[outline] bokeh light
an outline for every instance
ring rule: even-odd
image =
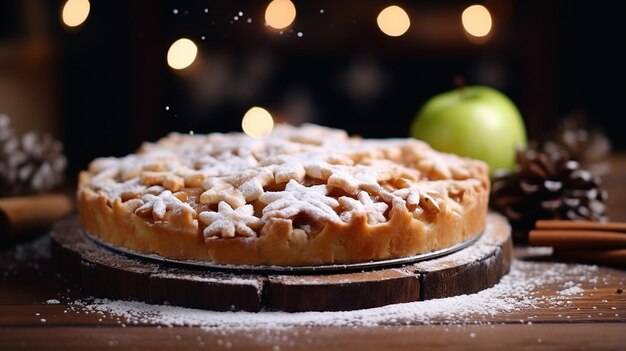
[[[189,39],[185,38],[181,38],[174,42],[170,47],[167,54],[167,60],[168,64],[171,68],[179,70],[186,68],[192,64],[196,58],[198,50],[196,44]]]
[[[490,32],[492,28],[492,18],[490,13],[487,8],[481,5],[472,5],[465,9],[462,14],[462,23],[465,30],[470,35],[478,38],[487,36]]]
[[[84,23],[88,16],[90,11],[90,4],[88,0],[67,0],[63,6],[61,15],[63,23],[68,27],[76,27]]]
[[[287,27],[292,24],[295,19],[296,15],[296,9],[294,4],[289,0],[273,0],[267,7],[265,14],[265,20],[268,25],[276,29],[283,29]]]
[[[268,136],[271,132],[273,128],[274,124],[273,118],[269,112],[263,108],[256,106],[249,109],[245,114],[243,118],[241,123],[244,133],[251,137],[258,138],[262,138]]]
[[[408,15],[405,10],[398,6],[392,5],[382,10],[379,14],[377,18],[377,23],[381,31],[385,34],[389,36],[395,37],[403,35],[410,27],[410,20]]]

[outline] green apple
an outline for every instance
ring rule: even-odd
[[[411,126],[411,136],[429,143],[434,149],[444,152],[454,153],[463,156],[483,160],[488,164],[492,173],[498,169],[512,169],[516,162],[516,147],[526,147],[527,137],[524,122],[519,111],[512,101],[505,95],[497,90],[486,86],[466,86],[434,96],[427,101],[418,112]]]

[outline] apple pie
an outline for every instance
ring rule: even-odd
[[[169,259],[202,261],[218,264],[295,266],[355,263],[412,256],[446,248],[480,235],[485,226],[490,185],[487,165],[480,161],[438,152],[422,141],[410,138],[386,139],[365,139],[349,135],[344,131],[311,124],[297,127],[280,123],[267,138],[256,139],[241,133],[194,135],[173,133],[155,142],[145,143],[135,153],[119,158],[96,158],[79,176],[77,195],[80,221],[83,229],[107,244],[145,254],[155,254]]]

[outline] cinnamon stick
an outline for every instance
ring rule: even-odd
[[[69,196],[62,194],[41,194],[43,195],[24,196],[0,198],[0,242],[5,241],[13,240],[25,235],[48,230],[54,223],[73,211],[74,207],[73,203]]]
[[[528,239],[531,246],[550,246],[554,248],[552,256],[556,259],[587,262],[599,264],[626,265],[626,222],[602,222],[559,220],[538,220],[535,224],[535,230],[530,230]]]
[[[535,224],[535,229],[564,230],[598,230],[620,232],[626,233],[626,223],[622,222],[599,222],[576,220],[537,220]]]
[[[549,246],[572,249],[609,249],[626,248],[626,234],[617,232],[596,230],[551,230],[539,229],[529,231],[529,245],[534,246]]]
[[[567,250],[555,249],[552,256],[558,259],[581,261],[584,261],[593,263],[617,265],[626,265],[626,249],[604,250]]]

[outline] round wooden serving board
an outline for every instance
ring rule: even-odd
[[[509,271],[512,251],[511,229],[506,219],[499,215],[490,212],[484,233],[475,243],[459,251],[439,258],[401,266],[352,272],[330,272],[298,274],[228,272],[181,266],[141,259],[109,250],[95,243],[84,235],[75,216],[58,222],[53,228],[52,239],[54,254],[64,275],[75,282],[87,292],[99,297],[142,301],[155,304],[165,304],[221,311],[234,310],[257,311],[261,310],[304,311],[329,311],[352,310],[474,293],[493,286]]]

